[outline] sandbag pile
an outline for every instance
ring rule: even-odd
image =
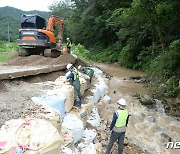
[[[0,153],[7,154],[14,154],[19,153],[27,154],[31,153],[50,154],[57,154],[59,151],[61,147],[62,141],[62,139],[57,130],[53,125],[45,120],[39,119],[32,120],[16,119],[17,120],[12,120],[8,121],[1,127],[0,136]]]
[[[39,104],[33,104],[33,105],[29,107],[27,112],[23,113],[22,112],[21,118],[26,119],[43,119],[49,122],[56,128],[58,132],[61,132],[62,120],[61,116],[58,111],[52,108],[47,105]]]
[[[94,75],[97,81],[91,90],[92,92],[92,96],[87,97],[82,101],[83,103],[80,109],[75,107],[74,106],[74,88],[70,85],[65,76],[58,77],[55,81],[50,83],[53,88],[51,91],[46,91],[43,95],[31,98],[34,104],[29,109],[26,113],[22,113],[21,119],[13,120],[9,121],[1,128],[0,135],[0,153],[8,153],[12,154],[16,153],[21,154],[21,153],[28,154],[33,152],[43,154],[57,154],[62,153],[67,154],[73,153],[84,154],[102,154],[102,143],[99,141],[107,139],[103,131],[105,130],[104,125],[102,129],[101,121],[98,110],[96,106],[99,102],[103,101],[103,103],[110,103],[110,97],[106,94],[108,94],[108,79],[104,77],[102,71],[94,67]],[[85,75],[81,74],[80,78],[81,90],[81,94],[84,94],[88,87],[87,82],[90,79]],[[99,135],[95,129],[86,129],[87,123],[98,130],[101,126],[101,133],[104,135]]]

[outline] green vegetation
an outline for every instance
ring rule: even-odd
[[[113,2],[110,0],[93,0],[89,1],[79,0],[68,0],[62,1],[51,6],[51,14],[65,17],[65,35],[71,38],[74,44],[83,44],[75,47],[75,52],[80,56],[86,59],[89,59],[101,62],[112,63],[116,62],[126,67],[136,69],[142,70],[147,72],[156,79],[152,86],[155,91],[159,89],[163,83],[166,88],[167,95],[174,97],[178,95],[179,91],[180,67],[179,61],[180,57],[180,49],[179,44],[180,40],[179,36],[180,32],[180,21],[179,23],[180,15],[180,4],[178,0],[120,0],[114,0]],[[77,49],[79,49],[79,53],[77,53]]]
[[[48,17],[48,12],[40,11],[35,11],[37,10],[31,11],[24,11],[11,7],[0,7],[0,36],[0,40],[8,41],[8,30],[9,28],[9,33],[10,41],[13,42],[17,40],[19,36],[18,31],[20,28],[20,18],[22,14],[37,14],[45,18],[46,20]]]
[[[19,47],[15,42],[9,42],[11,43],[4,41],[0,41],[0,62],[3,62],[10,58],[13,53],[17,51],[18,51]]]
[[[19,48],[19,46],[14,42],[9,42],[11,43],[4,41],[0,41],[0,52],[16,52]]]
[[[165,86],[165,91],[167,95],[174,97],[178,96],[179,90],[180,68],[180,40],[179,36],[180,32],[180,4],[178,0],[113,0],[113,2],[110,0],[68,0],[62,1],[54,3],[50,8],[51,11],[49,15],[56,15],[65,19],[64,28],[65,29],[64,38],[69,37],[73,43],[78,45],[73,47],[74,52],[85,59],[88,59],[100,62],[111,63],[118,63],[125,67],[129,68],[142,70],[147,72],[154,77],[155,81],[151,88],[155,91]],[[2,13],[0,9],[1,30],[0,40],[7,40],[7,26],[10,21],[10,33],[16,38],[10,40],[15,40],[18,36],[18,30],[19,22],[18,22],[20,15],[24,12],[18,13],[18,19],[15,12],[11,11],[7,11],[8,9],[16,11],[13,8],[5,7]]]
[[[0,55],[0,62],[3,62],[7,60],[11,57],[11,54],[6,54],[8,55]]]

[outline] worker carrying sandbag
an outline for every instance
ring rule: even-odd
[[[65,39],[67,40],[67,44],[65,45],[67,45],[67,49],[69,54],[71,53],[71,49],[72,43],[70,39],[69,38]]]
[[[92,80],[92,78],[94,74],[94,70],[89,67],[82,67],[80,64],[78,67],[78,70],[82,71],[83,73],[88,75],[90,79],[90,83]]]
[[[127,125],[128,123],[129,116],[128,111],[124,108],[126,108],[127,104],[125,100],[126,99],[121,98],[118,102],[117,100],[117,106],[118,108],[116,112],[114,112],[112,121],[110,127],[110,133],[111,131],[110,139],[108,144],[107,149],[105,154],[110,154],[111,149],[115,141],[118,139],[118,154],[122,154],[123,152],[124,139]]]
[[[70,72],[68,76],[66,77],[69,81],[70,83],[74,88],[74,94],[75,106],[79,107],[80,109],[81,107],[81,101],[80,86],[79,75],[78,71],[72,64],[68,64],[66,67]]]

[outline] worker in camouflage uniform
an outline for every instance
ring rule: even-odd
[[[70,74],[66,77],[70,82],[70,83],[74,88],[74,93],[75,105],[80,108],[81,108],[81,99],[80,88],[80,84],[78,71],[72,64],[68,64],[66,68],[70,71]]]

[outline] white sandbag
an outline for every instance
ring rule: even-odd
[[[97,108],[96,109],[95,105],[92,111],[91,115],[88,119],[87,122],[91,124],[92,126],[97,127],[100,125],[100,116],[99,116]]]
[[[90,100],[86,100],[88,101],[87,104],[82,104],[81,106],[86,108],[87,113],[87,117],[89,117],[91,114],[93,106],[94,106],[92,101]]]
[[[97,103],[100,98],[100,93],[99,88],[98,90],[97,88],[90,91],[94,94],[92,95],[94,96],[90,97],[93,102],[93,103]]]
[[[64,94],[66,97],[65,108],[65,112],[69,113],[74,105],[74,87],[72,85],[64,84],[65,85],[54,87],[56,88],[52,91],[55,93],[60,94]]]
[[[0,136],[0,143],[5,143],[4,146],[0,146],[0,153],[7,153],[7,154],[11,153],[16,154],[14,153],[22,152],[26,154],[33,152],[35,153],[46,154],[58,154],[61,147],[62,142],[62,138],[61,137],[54,126],[50,123],[46,121],[41,119],[31,120],[16,119],[14,120],[7,121],[5,125],[1,128],[0,135],[4,133],[4,136]]]
[[[82,105],[80,109],[76,107],[73,107],[70,113],[70,114],[74,115],[80,119],[83,123],[83,127],[85,128],[87,123],[87,117],[88,119],[87,115],[87,111],[85,107],[83,106]]]
[[[92,143],[82,143],[78,144],[78,146],[79,150],[80,148],[81,154],[96,154],[96,149],[94,144]]]
[[[95,138],[97,134],[96,130],[95,129],[89,130],[86,128],[83,133],[83,137],[82,138],[85,142],[90,143],[92,143]]]
[[[107,95],[106,95],[102,98],[105,104],[106,103],[110,103],[111,102],[111,98]]]
[[[55,83],[56,85],[69,84],[69,83],[66,77],[64,76],[59,76],[55,81]]]
[[[58,154],[78,154],[74,152],[73,151],[73,150],[69,148],[65,147],[63,147],[60,149],[60,153]]]
[[[92,67],[90,68],[94,70],[94,75],[98,75],[103,76],[103,72],[99,69],[95,67]]]
[[[79,76],[80,84],[80,91],[81,95],[84,95],[85,90],[87,90],[88,89],[86,80],[84,78],[80,77]]]
[[[65,115],[64,122],[63,120],[62,126],[67,128],[73,135],[74,139],[74,143],[78,142],[81,138],[82,138],[84,129],[83,127],[83,123],[80,119],[73,115],[69,113],[66,117]]]
[[[21,113],[21,118],[25,119],[29,118],[27,119],[43,119],[51,123],[58,131],[59,132],[61,132],[62,119],[59,112],[51,107],[47,106],[49,105],[41,104],[35,104],[29,107],[27,112],[22,114]]]
[[[97,84],[95,84],[96,88],[99,89],[101,98],[103,98],[105,94],[105,93],[108,89],[108,87],[104,82],[100,82]]]
[[[33,97],[31,98],[34,103],[37,104],[45,104],[55,109],[60,112],[62,119],[64,118],[65,114],[65,108],[66,96],[62,93],[57,93],[59,94],[51,92],[52,93],[50,93],[50,92],[46,94],[48,95],[44,95],[37,97]]]
[[[62,127],[61,135],[62,137],[62,147],[70,148],[72,151],[74,148],[74,144],[73,133],[72,135],[71,131],[69,131],[66,127]]]

